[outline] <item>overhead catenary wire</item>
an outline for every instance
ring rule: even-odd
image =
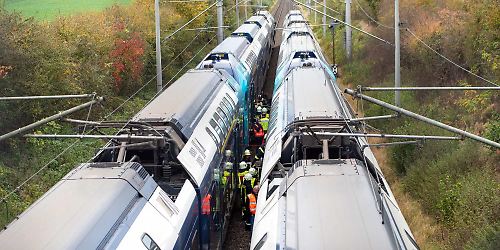
[[[295,0],[291,0],[295,3],[305,7],[319,13],[319,14],[323,14],[330,18],[331,18],[339,22],[356,30],[362,33],[380,41],[392,46],[394,46],[392,43],[379,37],[361,29],[355,26],[347,24],[347,23],[334,17],[323,12],[315,9]]]
[[[327,6],[322,4],[323,3],[317,2],[319,1],[311,0],[315,3],[318,4],[322,7],[325,7],[327,9],[340,15],[341,15],[343,14],[338,11],[331,8]]]
[[[181,26],[173,32],[164,38],[163,41],[165,41],[169,39],[187,26],[199,17],[209,10],[219,2],[217,1],[216,1],[210,5],[195,16],[192,18],[187,22]]]
[[[472,75],[486,82],[495,86],[500,86],[500,85],[497,84],[489,80],[474,73],[448,58],[434,49],[426,43],[419,37],[415,34],[408,28],[406,28],[406,31],[410,33],[415,39],[427,48],[442,58],[455,66]]]
[[[50,160],[20,184],[16,186],[16,188],[4,196],[0,201],[0,202],[6,202],[9,197],[13,194],[21,189],[25,185],[60,157],[66,153],[72,148],[81,142],[81,140],[76,140],[62,151]],[[140,92],[154,80],[159,75],[155,75],[130,96],[125,100],[117,107],[105,116],[99,121],[101,122],[105,121],[119,110],[135,96]],[[199,54],[215,37],[214,35],[210,41],[203,46],[176,74],[171,78],[167,84],[165,84],[162,90],[167,87],[172,80],[186,67],[186,65],[192,62],[193,58]],[[173,63],[184,52],[185,52],[198,37],[202,33],[198,33],[184,48],[177,56],[166,65],[162,70],[163,71]],[[82,134],[87,135],[94,131],[97,128],[94,128],[85,133]],[[129,119],[128,121],[119,131],[126,127],[131,120]],[[152,98],[151,98],[148,104],[158,95],[158,93]],[[94,157],[88,160],[88,162]]]
[[[373,22],[377,24],[381,27],[389,29],[394,29],[394,27],[386,25],[383,24],[378,21],[367,13],[358,1],[359,0],[353,0],[355,1],[357,5],[364,14],[366,16]]]

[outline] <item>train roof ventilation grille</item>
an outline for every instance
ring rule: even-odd
[[[137,163],[135,163],[130,167],[135,170],[144,181],[148,175],[149,175],[147,171],[139,164]]]

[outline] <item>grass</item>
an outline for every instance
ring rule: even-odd
[[[78,13],[87,12],[93,12],[100,11],[115,4],[128,4],[133,0],[55,0],[0,0],[0,5],[3,3],[5,9],[9,11],[14,11],[19,12],[24,16],[29,17],[33,17],[39,20],[51,20],[59,16],[65,16]]]

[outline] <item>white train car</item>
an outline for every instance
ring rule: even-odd
[[[351,135],[361,129],[352,121],[353,113],[337,85],[335,77],[325,60],[317,43],[310,32],[303,27],[292,27],[288,36],[282,43],[272,102],[269,131],[266,137],[266,146],[254,225],[251,244],[251,250],[268,249],[418,249],[416,242],[379,167],[377,162],[365,139]],[[299,20],[298,14],[294,11],[289,16]]]

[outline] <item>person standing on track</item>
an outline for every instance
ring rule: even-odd
[[[257,204],[257,197],[259,190],[259,186],[257,183],[252,189],[247,196],[246,202],[246,206],[248,211],[248,219],[246,222],[246,230],[252,230],[254,222],[256,212]]]
[[[265,106],[262,110],[262,116],[260,120],[260,123],[262,126],[264,133],[267,133],[268,129],[269,119],[269,117],[267,113],[268,111],[266,107]]]

